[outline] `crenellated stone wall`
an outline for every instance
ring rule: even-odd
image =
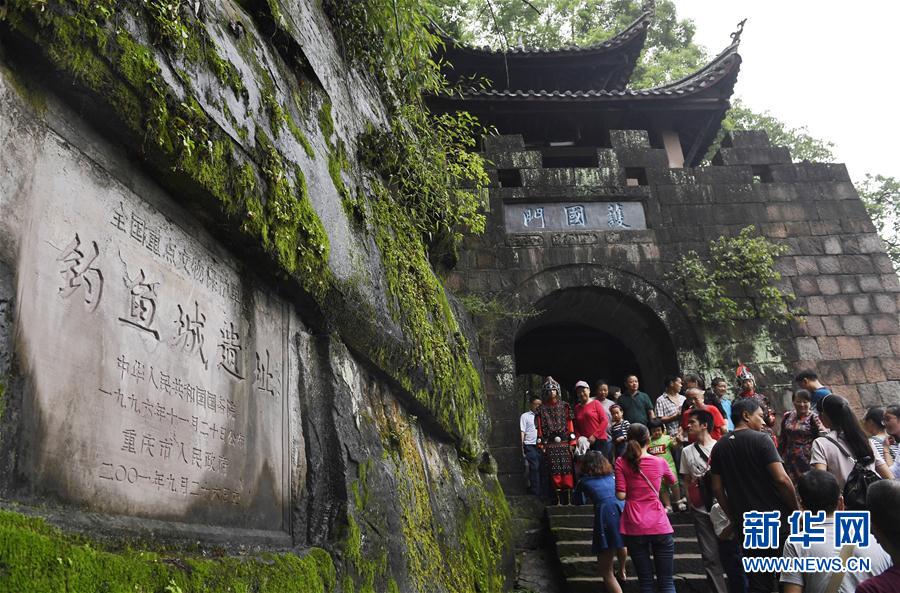
[[[611,131],[611,148],[597,148],[598,168],[542,168],[540,150],[526,148],[520,135],[485,138],[484,154],[494,165],[487,234],[469,239],[458,267],[447,281],[454,290],[509,302],[517,310],[547,309],[535,318],[501,319],[489,346],[482,340],[481,352],[488,375],[489,407],[495,426],[491,442],[497,452],[503,479],[512,487],[521,488],[520,471],[510,434],[499,426],[513,423],[522,409],[524,395],[499,378],[514,372],[516,339],[542,323],[583,323],[607,330],[635,352],[644,375],[643,389],[656,396],[664,374],[679,371],[731,377],[739,360],[750,366],[761,387],[782,410],[790,404],[782,396],[795,370],[816,368],[823,382],[849,399],[857,409],[900,401],[900,327],[898,321],[900,281],[843,164],[792,163],[787,149],[771,146],[764,132],[730,133],[710,167],[669,168],[665,149],[651,147],[645,131]],[[674,300],[664,274],[690,249],[706,255],[710,239],[734,235],[751,223],[765,236],[789,248],[777,261],[781,288],[797,296],[796,306],[807,314],[789,327],[769,328],[741,322],[731,333],[701,326]],[[544,216],[563,216],[568,207],[601,203],[606,210],[584,209],[596,218],[561,230],[559,217],[543,229],[532,210],[542,207]],[[641,333],[670,338],[674,356],[640,338]],[[644,219],[629,217],[625,208],[613,213],[616,202],[643,210]],[[592,289],[594,296],[567,300],[561,295]],[[522,219],[511,226],[508,212],[515,211]],[[654,357],[663,359],[655,368],[647,359]],[[665,331],[651,330],[658,321]],[[643,363],[639,352],[651,353]]]

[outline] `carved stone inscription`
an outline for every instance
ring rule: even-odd
[[[524,203],[504,204],[504,220],[507,233],[528,233],[546,231],[613,231],[646,229],[646,221],[642,202],[590,202],[533,203]]]
[[[178,225],[122,185],[77,161],[83,157],[54,145],[57,166],[35,177],[31,231],[23,237],[19,271],[21,347],[32,379],[27,394],[34,427],[23,444],[28,473],[36,490],[101,512],[267,530],[284,530],[288,502],[284,448],[289,388],[288,338],[291,318],[287,306],[239,274],[231,256]]]

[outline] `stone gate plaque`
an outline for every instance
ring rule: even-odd
[[[578,201],[574,202],[530,203],[507,203],[503,205],[504,222],[507,233],[521,233],[551,231],[607,231],[642,230],[647,228],[643,204],[639,202],[611,202]]]
[[[168,520],[264,530],[285,530],[289,491],[285,443],[289,431],[287,401],[292,395],[288,338],[292,317],[288,306],[241,270],[235,259],[183,219],[178,224],[68,146],[48,139],[29,190],[30,224],[23,233],[19,263],[18,304],[19,348],[27,381],[24,408],[26,426],[32,425],[22,450],[28,476],[36,490],[95,511]]]

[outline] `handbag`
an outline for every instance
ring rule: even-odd
[[[845,508],[849,510],[867,510],[866,497],[869,486],[873,483],[882,479],[878,474],[860,464],[854,457],[850,455],[838,441],[828,436],[824,436],[824,438],[833,443],[846,458],[853,462],[854,465],[845,482],[842,494],[844,499]]]
[[[643,472],[642,470],[638,469],[638,473],[642,476],[656,496],[656,501],[661,509],[663,509],[662,501],[660,499],[659,491],[653,484],[649,479]]]

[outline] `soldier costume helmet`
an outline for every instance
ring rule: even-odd
[[[739,364],[739,365],[736,371],[736,376],[738,383],[748,379],[755,382],[754,376],[744,364]]]
[[[560,392],[560,387],[559,383],[554,380],[552,376],[548,376],[542,388],[542,392],[545,394],[551,391],[556,390],[558,395]]]

